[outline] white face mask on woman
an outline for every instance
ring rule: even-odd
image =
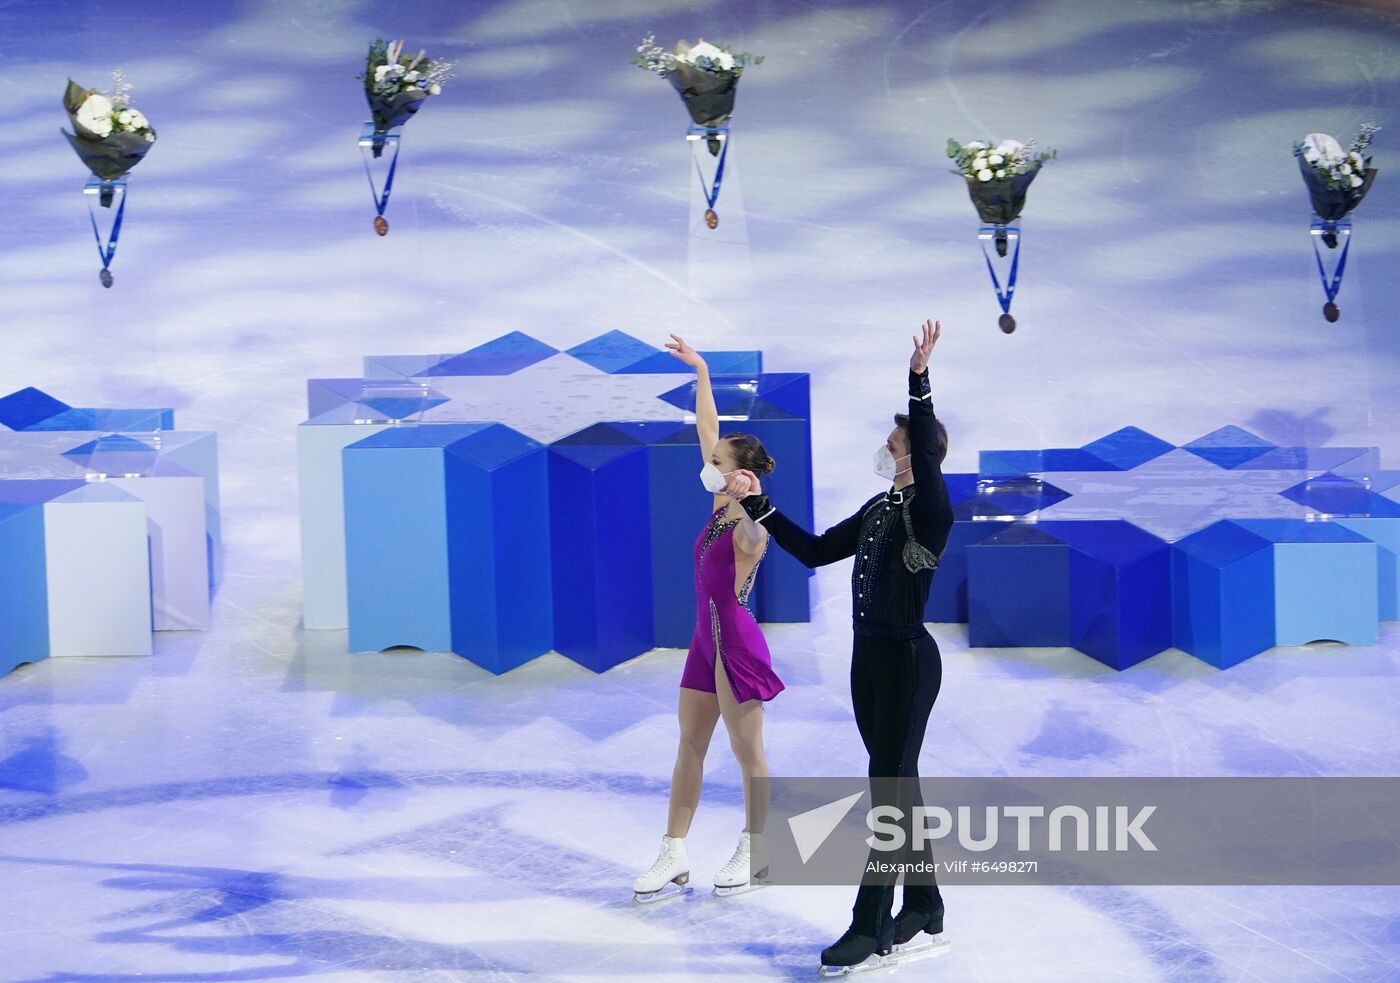
[[[727,477],[736,472],[723,473],[712,463],[706,463],[700,473],[700,479],[705,488],[713,494],[719,494],[723,492],[727,484]]]
[[[882,445],[876,452],[874,462],[874,469],[876,474],[883,479],[890,481],[896,480],[897,476],[910,470],[910,467],[899,468],[895,459],[887,446]],[[912,455],[906,455],[898,460],[908,460]]]

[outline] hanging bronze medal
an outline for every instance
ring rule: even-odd
[[[707,227],[712,230],[716,229],[719,222],[718,216],[714,209],[711,208],[706,210],[704,217]]]
[[[998,326],[1003,333],[1009,334],[1014,332],[1016,327],[1016,322],[1013,316],[1008,313],[1004,313],[998,320]]]
[[[1326,320],[1330,323],[1334,323],[1338,321],[1340,316],[1340,309],[1335,303],[1329,302],[1323,306],[1323,313]]]
[[[114,280],[114,276],[109,269],[103,268],[99,274],[99,278],[104,288],[110,288],[113,284]]]
[[[375,218],[373,223],[376,233],[380,236],[386,236],[389,230],[389,225],[386,219],[381,215]]]

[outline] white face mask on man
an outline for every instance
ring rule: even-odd
[[[893,482],[899,475],[911,470],[911,466],[900,468],[897,462],[888,447],[883,445],[875,452],[874,467],[875,472],[880,478]],[[912,455],[906,455],[897,460],[908,460]]]
[[[727,478],[736,472],[723,473],[712,463],[706,463],[700,473],[700,479],[705,488],[713,494],[719,494],[723,492],[727,484]]]

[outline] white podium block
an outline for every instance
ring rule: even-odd
[[[151,655],[152,641],[150,567],[148,557],[146,504],[108,483],[95,482],[44,504],[44,516],[50,657]]]

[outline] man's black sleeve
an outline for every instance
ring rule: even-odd
[[[806,530],[775,509],[766,494],[744,498],[741,503],[750,517],[764,526],[778,545],[804,565],[811,568],[829,564],[854,555],[858,543],[861,521],[865,506],[849,517],[818,536]]]

